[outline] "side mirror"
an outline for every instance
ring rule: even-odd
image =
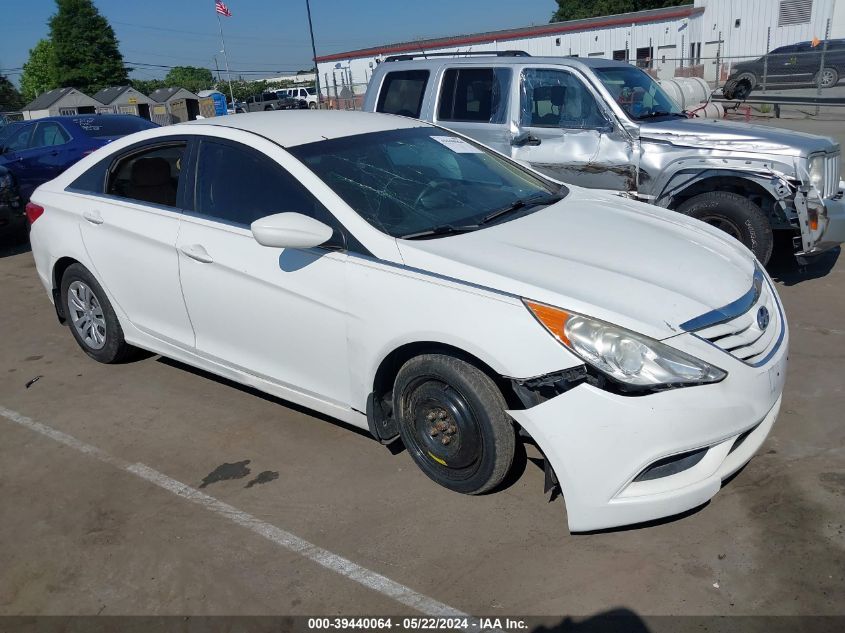
[[[327,225],[313,218],[299,213],[289,212],[271,215],[260,219],[253,222],[250,228],[255,240],[263,246],[278,248],[298,248],[303,249],[316,247],[328,241],[333,235],[333,229]]]

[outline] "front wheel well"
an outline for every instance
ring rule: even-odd
[[[371,431],[375,430],[374,424],[378,427],[390,427],[392,416],[393,388],[400,368],[411,359],[424,354],[442,354],[463,360],[474,366],[491,378],[501,392],[509,408],[525,408],[514,390],[511,381],[498,373],[482,360],[460,348],[447,344],[429,341],[420,341],[403,345],[390,352],[381,362],[375,373],[371,392],[368,402],[368,409],[367,413]],[[384,433],[373,433],[378,437]]]
[[[769,220],[773,227],[785,223],[787,218],[781,217],[782,213],[775,197],[760,184],[752,180],[738,176],[725,176],[721,175],[705,178],[696,182],[672,196],[668,206],[670,210],[675,210],[688,200],[698,195],[713,191],[723,191],[743,196],[760,208]]]

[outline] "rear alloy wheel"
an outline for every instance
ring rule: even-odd
[[[77,262],[68,267],[61,279],[61,296],[67,321],[73,335],[79,345],[89,356],[102,363],[115,363],[126,359],[134,349],[125,342],[121,326],[103,289],[86,268]]]
[[[817,74],[815,80],[816,85],[826,89],[836,86],[839,81],[839,74],[835,68],[825,68]]]
[[[316,103],[312,102],[310,102],[308,107],[310,108],[308,109],[316,109],[317,107]]]
[[[691,198],[679,206],[676,211],[707,223],[730,235],[745,245],[763,265],[769,262],[773,248],[773,235],[770,223],[760,208],[748,199],[736,193],[720,191],[711,191]]]
[[[400,435],[410,455],[427,476],[444,487],[466,494],[480,494],[495,488],[504,478],[512,465],[515,449],[515,431],[506,413],[506,403],[500,391],[490,377],[470,363],[454,357],[438,354],[417,356],[405,363],[398,373],[394,387],[394,413],[397,417]]]

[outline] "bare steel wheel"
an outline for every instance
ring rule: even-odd
[[[476,366],[464,360],[441,354],[426,354],[411,359],[401,367],[394,385],[394,415],[398,416],[398,424],[400,435],[411,457],[426,475],[444,487],[466,494],[480,494],[495,488],[504,478],[511,466],[515,450],[515,431],[506,412],[505,400],[493,380]]]
[[[68,318],[83,343],[92,349],[99,350],[103,348],[106,342],[107,326],[100,301],[88,285],[78,280],[73,282],[68,286],[67,298]]]
[[[91,273],[82,264],[74,263],[65,270],[60,281],[60,296],[63,304],[66,320],[75,339],[84,352],[99,362],[114,363],[128,359],[136,349],[125,342],[122,328],[104,290]]]

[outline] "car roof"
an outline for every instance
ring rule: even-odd
[[[433,67],[461,65],[501,66],[510,65],[545,65],[596,68],[597,67],[630,67],[631,63],[598,57],[560,57],[546,56],[542,57],[528,56],[509,56],[483,55],[468,57],[458,55],[454,56],[422,57],[411,60],[399,59],[381,62],[378,67],[379,71],[384,68],[384,72],[389,72],[394,68]]]
[[[354,111],[319,110],[290,110],[247,113],[202,119],[181,124],[178,126],[216,126],[242,130],[262,136],[284,147],[290,147],[308,143],[360,134],[418,127],[425,127],[430,125],[418,120],[386,114]]]

